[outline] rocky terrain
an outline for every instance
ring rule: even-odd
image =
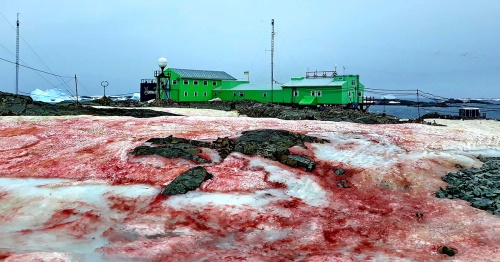
[[[89,105],[79,105],[72,103],[50,104],[48,103],[33,101],[32,97],[1,92],[0,93],[0,116],[53,116],[76,115],[112,116],[129,116],[143,118],[162,116],[175,115],[170,113],[143,109],[123,109],[117,108],[103,109],[95,108]],[[96,102],[104,105],[112,103],[109,98],[104,98]]]
[[[441,188],[436,194],[437,197],[455,199],[462,199],[470,202],[473,207],[488,211],[489,212],[496,215],[500,215],[500,157],[484,157],[480,155],[478,158],[484,165],[480,168],[470,168],[468,169],[462,168],[457,172],[451,172],[441,178],[449,184],[445,189]]]

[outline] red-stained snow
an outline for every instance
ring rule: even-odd
[[[480,154],[500,154],[499,122],[481,122],[490,132],[462,126],[441,127],[414,124],[394,125],[365,125],[346,123],[307,121],[292,121],[235,117],[186,116],[139,119],[124,117],[0,117],[0,259],[11,261],[270,261],[436,261],[451,259],[458,261],[500,261],[500,217],[473,208],[465,201],[434,198],[433,192],[446,184],[439,179],[448,171],[456,171],[455,164],[469,167],[481,165],[473,156]],[[150,138],[172,136],[210,141],[227,136],[236,138],[242,131],[262,128],[277,128],[319,137],[332,141],[324,144],[306,143],[307,148],[293,147],[289,151],[314,158],[319,163],[313,172],[293,168],[259,157],[233,153],[222,161],[210,150],[203,150],[203,157],[212,159],[214,163],[202,165],[215,176],[201,185],[200,189],[181,195],[167,197],[158,195],[163,186],[197,164],[183,159],[167,159],[157,156],[132,157],[129,152]],[[436,252],[444,244],[459,252],[452,258]],[[333,172],[340,167],[347,172],[341,177]]]

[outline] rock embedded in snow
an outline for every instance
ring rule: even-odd
[[[184,194],[188,192],[197,189],[205,181],[212,178],[213,176],[212,174],[208,173],[206,169],[200,166],[198,166],[188,170],[177,177],[170,183],[169,183],[161,193],[161,194],[166,195],[171,195]]]
[[[461,169],[457,172],[451,172],[441,178],[449,184],[445,189],[440,188],[439,192],[436,192],[436,196],[442,198],[449,198],[453,199],[458,198],[470,202],[473,207],[488,211],[493,214],[500,215],[500,157],[494,157],[488,158],[481,155],[477,158],[485,164],[480,168]]]
[[[181,143],[183,144],[168,144],[161,146],[154,147],[146,146],[140,146],[136,148],[130,153],[137,156],[152,155],[157,155],[162,156],[168,158],[181,158],[193,161],[200,163],[210,163],[211,161],[196,155],[202,152],[195,146],[188,144]]]
[[[247,155],[260,155],[268,159],[281,162],[292,167],[305,167],[308,172],[311,172],[317,164],[306,156],[296,155],[290,155],[289,147],[300,146],[304,148],[308,148],[304,144],[305,142],[314,143],[324,143],[329,141],[310,136],[293,133],[285,130],[262,129],[258,130],[244,131],[240,137],[235,141],[234,150]]]

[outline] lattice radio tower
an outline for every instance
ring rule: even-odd
[[[19,13],[17,13],[17,26],[16,43],[16,94],[18,94],[19,90],[19,52],[19,25],[20,27],[19,18]]]

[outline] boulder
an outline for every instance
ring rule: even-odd
[[[202,167],[198,166],[193,168],[186,171],[177,177],[165,187],[161,194],[166,195],[171,195],[184,194],[188,192],[197,189],[205,181],[212,178],[213,176],[212,174],[208,173],[206,169]]]
[[[312,172],[316,166],[317,163],[312,160],[306,156],[298,155],[283,155],[281,159],[279,159],[279,162],[287,165],[293,167],[304,167],[307,172]]]

